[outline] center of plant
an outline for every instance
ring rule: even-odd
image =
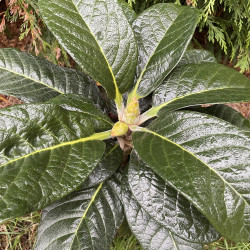
[[[139,106],[139,102],[137,97],[133,97],[127,104],[127,105],[124,112],[124,118],[123,118],[125,122],[129,125],[137,125],[139,122],[140,111]]]
[[[115,123],[112,129],[111,134],[112,137],[123,136],[127,134],[129,129],[128,125],[125,123],[121,121],[119,121]]]
[[[121,148],[124,152],[126,151],[130,152],[132,150],[133,146],[131,134],[131,128],[135,125],[139,125],[140,117],[140,115],[139,102],[137,97],[131,97],[133,98],[128,98],[128,100],[126,108],[122,108],[121,110],[118,110],[119,116],[118,114],[119,120],[119,121],[115,123],[112,129],[111,134],[112,137],[117,137],[117,139],[119,143]]]
[[[139,123],[140,117],[139,119],[140,113],[138,98],[134,97],[127,103],[127,104],[126,108],[122,110],[122,114],[120,115],[119,116],[120,120],[114,124],[114,125],[111,132],[111,136],[114,137],[121,136],[125,136],[127,135],[129,131],[129,127],[133,125],[138,125]]]

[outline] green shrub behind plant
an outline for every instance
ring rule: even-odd
[[[249,18],[250,2],[245,0],[243,1],[228,0],[224,1],[220,0],[189,0],[185,1],[181,0],[126,0],[134,9],[138,14],[153,5],[159,3],[168,2],[172,2],[183,5],[191,5],[197,7],[200,11],[199,32],[203,31],[207,33],[208,47],[221,58],[221,55],[232,60],[236,68],[237,67],[241,68],[241,72],[248,71],[250,64],[250,59],[249,55],[250,51],[250,22]],[[69,66],[69,61],[65,52],[52,35],[47,38],[47,37],[41,34],[39,22],[41,22],[41,17],[38,6],[37,0],[14,0],[8,8],[1,21],[0,30],[4,30],[5,18],[9,21],[14,22],[21,18],[23,21],[21,28],[20,40],[21,39],[30,34],[32,37],[32,44],[37,55],[40,52],[52,62]],[[201,42],[206,43],[206,41]]]
[[[54,63],[63,66],[70,66],[69,58],[66,52],[60,45],[56,39],[52,34],[46,27],[42,20],[42,19],[38,4],[38,0],[14,0],[10,1],[6,1],[7,6],[5,7],[7,8],[3,14],[0,20],[0,33],[5,32],[11,38],[11,30],[8,30],[7,22],[12,23],[21,22],[19,40],[29,37],[31,45],[28,52],[45,57],[45,58]]]
[[[206,37],[209,43],[208,46],[220,59],[221,55],[222,55],[234,62],[235,67],[239,67],[241,69],[241,73],[248,70],[250,66],[250,21],[250,1],[245,0],[241,1],[229,0],[186,0],[188,1],[179,0],[127,0],[137,13],[141,12],[145,9],[155,4],[165,2],[174,2],[183,5],[190,5],[194,6],[200,10],[200,18],[198,26],[200,32],[203,31],[207,35]],[[206,40],[202,42],[206,44]]]

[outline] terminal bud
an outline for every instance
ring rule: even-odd
[[[133,97],[129,103],[128,103],[124,113],[126,123],[130,125],[135,124],[137,124],[139,120],[140,111],[139,106],[139,102],[137,98],[135,97]]]
[[[119,136],[121,136],[126,135],[129,129],[127,124],[121,121],[119,121],[115,123],[112,129],[111,134],[112,137]]]

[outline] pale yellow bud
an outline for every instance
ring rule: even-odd
[[[129,129],[127,124],[123,122],[119,121],[115,123],[112,129],[111,134],[112,137],[118,136],[122,136],[127,134],[128,130]]]
[[[125,119],[128,125],[137,124],[139,120],[140,111],[139,106],[139,102],[137,98],[135,97],[133,97],[129,103],[128,102],[124,113]]]

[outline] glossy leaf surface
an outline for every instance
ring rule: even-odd
[[[110,118],[91,104],[90,100],[74,95],[62,95],[48,101],[51,103],[59,105],[65,109],[75,111],[81,112],[91,120],[94,126],[96,132],[100,132],[105,130],[112,129],[113,123]],[[122,151],[118,145],[111,141],[106,143],[106,150],[101,160],[94,170],[86,180],[83,185],[85,189],[97,185],[105,180],[109,177],[116,171],[123,159],[123,155]]]
[[[132,25],[133,21],[135,20],[137,15],[136,14],[135,12],[130,5],[126,2],[122,0],[118,0],[118,2],[121,6],[125,15],[127,18],[130,24]]]
[[[115,172],[119,167],[123,160],[123,153],[119,145],[112,141],[107,141],[106,144],[106,149],[101,160],[94,170],[89,176],[83,184],[83,187],[86,188],[92,187],[104,181],[114,174]]]
[[[218,105],[214,105],[207,107],[194,107],[190,109],[198,112],[210,114],[217,117],[229,122],[240,128],[242,130],[249,135],[250,135],[250,120],[246,118],[240,113],[234,109],[226,105],[220,104],[216,104]]]
[[[134,151],[131,156],[128,172],[128,180],[130,188],[136,200],[149,215],[166,229],[170,232],[183,239],[189,241],[202,244],[215,241],[220,238],[218,234],[209,222],[192,204],[173,188],[166,183],[149,168],[139,157]]]
[[[106,90],[111,99],[115,99],[118,94],[118,89],[123,94],[130,86],[133,83],[135,70],[137,62],[137,48],[132,29],[129,24],[128,20],[118,0],[108,0],[104,1],[100,0],[95,1],[89,0],[53,0],[49,1],[45,0],[40,0],[39,3],[44,20],[51,31],[66,50],[85,72],[99,82]]]
[[[94,188],[78,191],[73,193],[56,203],[52,205],[44,210],[41,223],[38,232],[37,240],[35,249],[40,250],[53,250],[88,249],[109,250],[114,237],[123,219],[123,211],[121,202],[108,182],[105,182]]]
[[[77,70],[60,67],[53,64],[44,59],[30,55],[30,54],[13,49],[8,48],[6,49],[0,49],[0,94],[12,95],[20,99],[25,102],[37,102],[46,101],[60,94],[69,93],[79,94],[80,95],[92,99],[93,102],[103,105],[98,89],[94,80],[93,80],[82,72]]]
[[[250,139],[245,133],[229,123],[209,115],[188,111],[162,114],[157,120],[150,125],[149,130],[142,128],[143,132],[133,132],[133,139],[134,147],[144,162],[148,164],[154,171],[172,186],[179,191],[204,214],[217,231],[223,236],[232,240],[239,241],[249,241],[250,231]]]
[[[83,113],[85,117],[86,117],[92,122],[95,129],[95,132],[101,132],[107,130],[112,129],[113,123],[107,115],[105,114],[99,109],[92,104],[91,100],[84,98],[80,96],[71,94],[66,94],[68,95],[61,95],[48,101],[50,103],[54,104],[59,105],[65,109],[73,111],[77,111]]]
[[[176,68],[171,74],[154,93],[153,98],[153,106],[159,106],[165,110],[174,110],[180,108],[198,104],[217,103],[237,102],[250,101],[250,80],[236,71],[220,64],[210,63],[204,63],[202,64],[194,64],[184,65]]]
[[[124,175],[122,181],[122,199],[125,212],[128,223],[133,233],[141,243],[143,249],[154,250],[167,250],[165,249],[174,250],[179,250],[183,249],[188,250],[202,250],[202,245],[189,242],[182,239],[173,234],[164,227],[153,218],[138,202],[130,189],[128,180],[126,175]]]
[[[109,133],[105,133],[94,134],[94,129],[92,123],[81,113],[65,110],[58,106],[47,104],[41,104],[37,105],[20,105],[6,109],[0,110],[0,136],[1,140],[0,147],[0,220],[3,221],[9,218],[25,214],[35,210],[39,210],[71,192],[79,186],[90,174],[101,159],[105,149],[105,142],[99,141],[107,138]]]
[[[187,50],[184,54],[177,66],[178,67],[182,65],[189,64],[199,64],[208,62],[212,63],[216,63],[217,62],[216,59],[212,53],[208,51],[204,50],[192,49],[194,50]]]
[[[159,85],[180,60],[193,34],[198,16],[197,10],[194,8],[189,8],[171,4],[157,4],[148,9],[137,17],[133,24],[133,28],[139,49],[139,63],[137,69],[137,80],[136,89],[138,86],[137,93],[141,98],[149,94]]]

